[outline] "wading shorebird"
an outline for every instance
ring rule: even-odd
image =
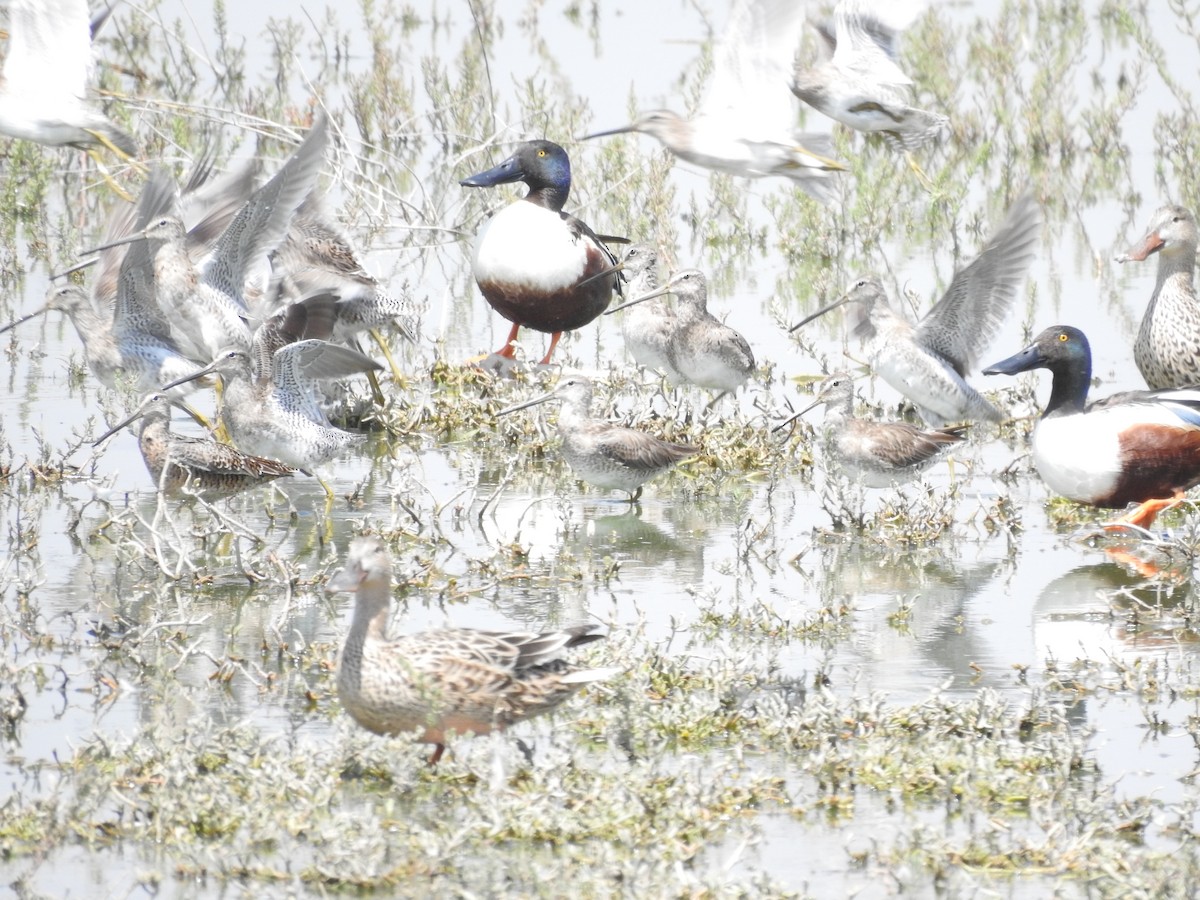
[[[841,305],[854,304],[859,316],[854,331],[866,344],[870,369],[916,405],[925,423],[937,427],[966,420],[1001,422],[1005,416],[964,380],[994,338],[1012,306],[1034,257],[1042,220],[1040,210],[1031,192],[1025,192],[1013,203],[1003,223],[974,260],[956,273],[946,293],[915,326],[893,307],[881,282],[873,277],[859,279],[842,297],[790,327],[792,332]]]
[[[685,269],[673,274],[665,285],[609,310],[611,314],[669,293],[677,298],[674,329],[667,344],[668,362],[680,380],[719,392],[709,405],[713,405],[725,394],[735,391],[749,379],[755,368],[753,352],[743,336],[711,315],[707,308],[707,289],[705,275],[699,269]]]
[[[139,450],[157,489],[170,492],[186,489],[196,491],[229,493],[243,490],[280,477],[293,475],[297,470],[274,460],[248,455],[229,445],[205,438],[175,434],[170,431],[171,400],[166,394],[156,392],[147,396],[132,414],[99,437],[94,443],[98,445],[123,428],[140,419],[138,434]]]
[[[565,378],[550,392],[502,410],[497,414],[501,416],[551,401],[562,401],[557,427],[562,443],[562,454],[577,477],[598,487],[624,491],[630,495],[629,502],[634,503],[640,498],[643,484],[683,460],[700,452],[700,448],[690,445],[668,442],[637,430],[593,419],[591,415],[592,383],[584,377],[574,375]]]
[[[674,369],[669,360],[668,349],[671,338],[678,325],[675,315],[666,302],[659,298],[632,306],[628,304],[615,308],[628,310],[622,318],[622,330],[626,348],[635,362],[644,367],[662,372],[675,384],[684,380]],[[628,279],[625,289],[627,296],[636,297],[659,288],[658,267],[658,252],[651,243],[638,242],[630,245],[621,261],[611,269],[624,271]]]
[[[879,12],[863,0],[842,0],[834,7],[834,29],[818,28],[828,56],[815,66],[796,63],[791,91],[804,102],[829,117],[857,131],[883,135],[891,145],[905,154],[910,166],[928,185],[929,181],[911,156],[911,152],[934,138],[948,126],[948,118],[910,105],[912,81],[898,66],[897,42],[899,31],[881,19]]]
[[[590,133],[585,139],[630,132],[646,133],[657,139],[677,158],[720,172],[752,178],[782,176],[791,179],[817,200],[828,202],[834,189],[833,175],[846,167],[832,158],[832,139],[828,133],[796,133],[796,106],[786,87],[804,23],[802,7],[785,0],[737,0],[718,44],[713,49],[713,70],[698,112],[689,119],[663,108],[644,112],[627,126]]]
[[[619,287],[619,274],[611,270],[618,260],[588,225],[562,211],[571,187],[570,161],[563,147],[549,141],[530,141],[519,146],[515,153],[495,167],[461,180],[461,186],[486,187],[520,181],[530,188],[525,197],[501,209],[484,221],[475,239],[471,270],[488,304],[513,325],[504,346],[495,353],[511,359],[520,326],[551,334],[550,346],[540,364],[547,365],[563,332],[582,328],[604,312]]]
[[[1135,361],[1148,386],[1153,390],[1200,384],[1200,300],[1197,296],[1194,281],[1197,247],[1200,240],[1195,219],[1190,211],[1182,206],[1168,205],[1157,210],[1143,239],[1124,254],[1117,257],[1117,262],[1140,261],[1158,253],[1157,278],[1155,288],[1144,314],[1134,346]]]
[[[332,577],[325,588],[328,592],[353,591],[356,599],[352,620],[338,663],[337,690],[341,705],[359,725],[379,735],[417,733],[420,741],[436,745],[428,765],[436,765],[442,757],[449,734],[488,734],[555,708],[586,684],[607,679],[620,672],[615,668],[582,669],[563,658],[565,651],[605,638],[594,626],[579,626],[548,633],[492,632],[461,628],[444,629],[390,638],[388,624],[391,602],[392,562],[387,546],[378,537],[360,537],[352,542],[345,567]]]
[[[883,422],[854,417],[853,412],[853,382],[849,373],[839,372],[830,375],[821,382],[812,403],[776,427],[777,432],[822,403],[826,408],[823,429],[823,443],[826,451],[849,477],[873,488],[885,488],[910,480],[933,464],[944,451],[965,440],[965,427],[928,430],[903,422]]]
[[[1133,502],[1141,505],[1116,523],[1149,528],[1158,512],[1180,502],[1184,491],[1200,483],[1200,388],[1124,392],[1088,405],[1092,361],[1089,343],[1082,331],[1065,325],[1047,328],[1024,350],[984,369],[984,374],[1013,374],[1046,367],[1052,374],[1051,396],[1032,434],[1033,459],[1040,476],[1053,491],[1073,501],[1103,508],[1122,508]]]

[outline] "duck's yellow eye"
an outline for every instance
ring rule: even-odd
[[[1065,333],[1060,333],[1057,339],[1061,342],[1067,342],[1069,339],[1069,335]]]
[[[539,149],[541,150],[538,150],[538,156],[541,157],[545,157],[547,152],[543,149]]]

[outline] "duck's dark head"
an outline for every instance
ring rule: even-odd
[[[530,189],[527,199],[555,210],[561,210],[567,199],[571,183],[571,173],[569,157],[561,146],[551,141],[539,140],[524,143],[508,158],[495,167],[468,177],[460,182],[461,186],[476,187],[486,187],[523,181]]]
[[[1053,377],[1052,395],[1044,415],[1049,415],[1057,411],[1083,410],[1091,377],[1091,354],[1089,342],[1083,332],[1071,326],[1057,325],[1041,332],[1030,345],[1016,354],[983,369],[985,375],[1003,374],[1012,375],[1039,368],[1049,369]]]

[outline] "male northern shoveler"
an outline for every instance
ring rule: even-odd
[[[774,429],[779,430],[817,406],[824,404],[826,408],[823,430],[825,447],[840,467],[852,478],[872,488],[883,488],[909,480],[930,466],[942,452],[965,439],[963,426],[927,431],[905,422],[881,422],[855,417],[853,413],[853,380],[847,372],[839,372],[830,375],[821,382],[812,403]]]
[[[1148,528],[1159,511],[1176,503],[1184,491],[1200,482],[1200,388],[1125,392],[1091,404],[1086,404],[1091,375],[1091,350],[1084,333],[1073,327],[1055,326],[1042,332],[1027,349],[984,369],[984,374],[1015,374],[1037,368],[1048,368],[1052,375],[1051,397],[1033,433],[1033,456],[1039,474],[1052,490],[1074,501],[1105,508],[1122,508],[1131,502],[1141,504],[1122,521]]]
[[[734,4],[721,39],[713,48],[712,74],[699,110],[689,119],[663,108],[643,112],[632,124],[587,135],[584,139],[628,132],[640,132],[653,136],[678,158],[719,172],[753,178],[779,175],[790,178],[813,197],[825,203],[833,196],[833,175],[846,167],[832,158],[832,137],[827,133],[795,133],[796,105],[784,87],[804,25],[802,9],[787,0],[740,0]]]
[[[231,492],[239,491],[273,479],[294,474],[294,468],[272,460],[243,453],[234,447],[211,439],[175,434],[170,431],[171,402],[166,394],[157,392],[148,395],[129,417],[118,423],[94,442],[98,445],[112,435],[137,420],[141,420],[138,436],[140,452],[157,489],[175,491],[186,487],[196,491]]]
[[[583,327],[603,313],[619,285],[619,275],[614,271],[601,275],[618,262],[598,236],[581,220],[562,212],[571,188],[570,160],[564,149],[553,142],[541,140],[523,143],[514,154],[495,167],[461,180],[461,186],[484,187],[521,181],[530,187],[526,197],[505,207],[486,220],[476,236],[472,265],[474,276],[488,304],[513,324],[506,343],[496,354],[511,359],[519,327],[524,326],[553,335],[542,365],[548,364],[562,333]]]
[[[340,703],[359,725],[375,733],[389,735],[416,731],[423,742],[436,744],[428,764],[435,765],[441,759],[449,733],[487,734],[557,707],[586,683],[608,679],[620,671],[614,668],[581,669],[563,658],[563,652],[604,638],[594,626],[584,625],[541,634],[521,632],[490,632],[456,627],[392,638],[387,636],[393,563],[385,543],[377,537],[361,537],[352,542],[345,567],[329,580],[326,591],[355,591],[355,611],[338,664],[337,687]]]
[[[685,269],[674,273],[663,287],[642,295],[608,311],[609,314],[669,293],[677,297],[676,326],[667,345],[668,362],[682,380],[719,392],[713,403],[726,393],[735,391],[747,381],[755,368],[753,352],[743,336],[711,315],[707,308],[707,290],[705,275],[699,269]]]
[[[1134,348],[1135,361],[1150,389],[1161,389],[1200,384],[1200,299],[1196,294],[1194,281],[1197,247],[1200,237],[1192,212],[1182,206],[1166,205],[1157,210],[1143,239],[1126,253],[1116,258],[1118,262],[1141,261],[1153,254],[1159,255],[1156,285],[1143,317]]]
[[[923,419],[934,427],[965,420],[1002,421],[1003,415],[964,380],[994,336],[1017,297],[1018,290],[1033,260],[1041,224],[1041,212],[1031,192],[1025,192],[1014,202],[1001,226],[975,260],[957,273],[942,299],[915,326],[890,304],[885,290],[878,278],[861,278],[839,299],[792,326],[793,331],[845,303],[859,304],[859,319],[853,331],[867,343],[871,370],[916,405]]]
[[[830,57],[814,67],[796,62],[791,90],[797,97],[824,114],[857,131],[882,134],[892,145],[906,154],[910,165],[924,180],[928,181],[910,155],[911,151],[932,139],[948,125],[948,117],[910,106],[912,80],[898,67],[897,39],[899,31],[882,20],[876,10],[868,9],[862,0],[842,0],[835,6],[833,29],[818,28]]]
[[[631,504],[640,498],[643,484],[683,460],[700,452],[698,447],[664,441],[641,431],[593,419],[590,412],[593,390],[591,382],[582,376],[570,376],[562,380],[553,391],[501,410],[500,416],[554,400],[561,400],[563,405],[558,418],[558,431],[562,441],[562,453],[574,473],[581,479],[601,488],[622,490],[629,494]]]

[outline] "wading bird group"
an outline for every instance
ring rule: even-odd
[[[217,177],[206,155],[181,185],[162,166],[149,169],[138,197],[110,219],[104,239],[87,254],[96,264],[90,292],[71,283],[52,287],[42,307],[3,329],[48,311],[63,311],[79,332],[89,369],[105,387],[137,397],[132,414],[100,439],[136,422],[139,446],[156,487],[164,491],[232,491],[323,467],[364,444],[365,436],[331,423],[328,387],[384,368],[356,343],[369,331],[399,378],[380,327],[417,339],[414,305],[369,275],[323,201],[318,177],[329,163],[330,119],[319,111],[287,160],[264,182],[254,165]],[[903,155],[926,187],[934,186],[914,156],[950,136],[953,114],[915,106],[918,90],[900,64],[901,25],[868,0],[840,0],[828,21],[812,22],[821,51],[798,55],[804,19],[778,0],[738,0],[714,52],[712,77],[700,106],[690,117],[655,108],[587,140],[633,131],[651,135],[684,162],[744,178],[782,177],[822,204],[837,204],[851,188],[829,131],[796,131],[796,102]],[[468,262],[480,295],[511,326],[506,342],[481,365],[504,372],[516,366],[521,328],[550,335],[541,364],[550,365],[563,334],[586,328],[604,314],[620,313],[628,355],[672,383],[712,392],[708,413],[755,378],[756,355],[732,316],[713,315],[705,273],[689,266],[660,275],[659,261],[675,254],[640,235],[607,237],[567,211],[572,183],[571,160],[558,142],[525,140],[500,162],[458,180],[467,189],[523,183],[525,194],[485,217],[475,234]],[[1051,489],[1077,502],[1111,508],[1139,504],[1125,522],[1141,527],[1200,480],[1200,311],[1193,280],[1198,233],[1191,211],[1168,204],[1121,261],[1159,260],[1157,282],[1134,346],[1135,360],[1150,389],[1088,403],[1092,352],[1082,331],[1062,324],[1047,328],[1026,350],[982,370],[986,376],[1050,369],[1050,398],[1033,434],[1033,463]],[[1019,299],[1039,242],[1043,220],[1034,189],[1018,192],[992,236],[916,323],[894,303],[880,278],[866,274],[791,330],[842,306],[847,311],[870,370],[908,399],[926,426],[856,415],[854,379],[844,371],[826,376],[810,405],[827,407],[817,443],[843,477],[884,488],[912,478],[967,439],[969,422],[983,435],[1008,415],[968,381]],[[441,755],[449,733],[486,733],[554,707],[583,685],[609,678],[616,670],[576,666],[563,653],[603,637],[590,625],[539,634],[450,629],[398,638],[388,637],[393,562],[384,540],[359,538],[328,590],[355,592],[355,608],[336,683],[343,707],[364,727],[382,734],[415,732]],[[130,159],[138,154],[136,141],[83,99],[90,66],[88,15],[85,0],[13,0],[0,95],[0,133]],[[500,415],[555,401],[562,455],[579,479],[638,501],[647,482],[704,451],[592,416],[593,381],[566,373],[552,391],[503,409]],[[171,409],[212,384],[218,387],[225,440],[171,432]]]

